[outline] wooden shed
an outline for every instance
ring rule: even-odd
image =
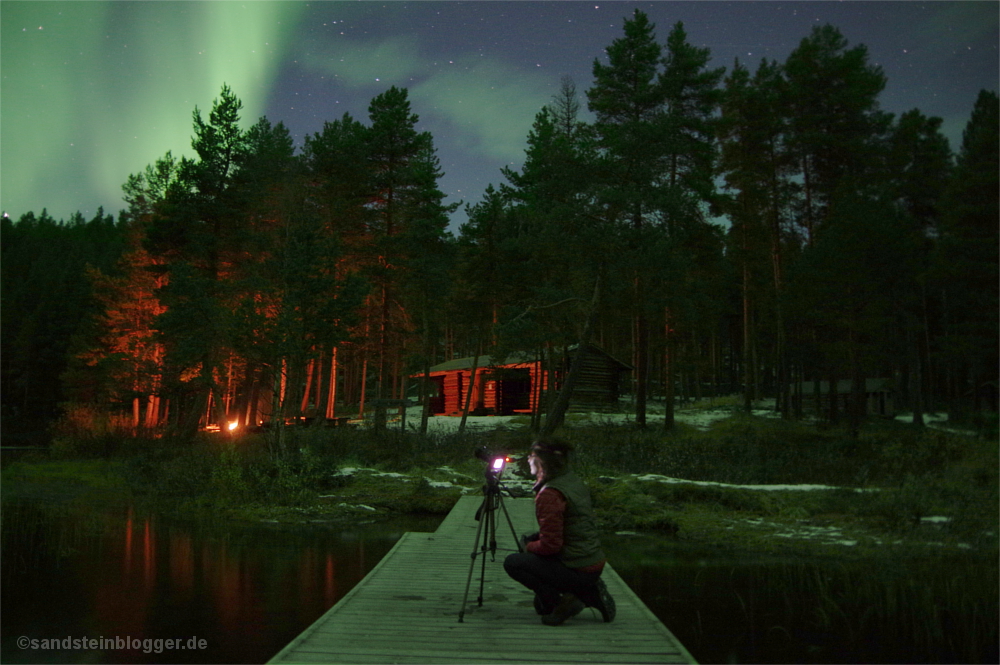
[[[533,413],[548,387],[549,377],[548,368],[533,354],[515,353],[502,360],[486,356],[459,358],[430,367],[430,377],[437,389],[437,395],[431,398],[431,413],[435,415],[461,416],[472,380],[472,367],[476,364],[475,383],[472,391],[470,413],[478,415],[510,415],[520,413]],[[595,346],[588,346],[581,375],[573,392],[569,409],[573,411],[612,411],[617,409],[623,375],[633,369]],[[553,372],[555,390],[560,387],[577,352],[575,344],[560,355]]]
[[[889,417],[895,417],[894,396],[894,382],[890,379],[865,379],[866,415]],[[836,386],[836,391],[831,393],[829,381],[819,381],[820,400],[823,409],[829,409],[831,399],[836,399],[838,409],[845,410],[849,408],[852,390],[852,382],[848,380],[838,380]],[[806,381],[800,384],[801,393],[806,404],[815,403],[816,382]]]

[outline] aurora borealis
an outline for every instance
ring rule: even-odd
[[[617,2],[29,2],[2,0],[0,14],[0,206],[13,217],[45,208],[58,220],[79,210],[88,218],[100,206],[115,216],[122,206],[121,184],[165,153],[190,156],[191,115],[196,106],[206,113],[224,82],[242,99],[245,126],[264,115],[289,127],[298,142],[346,112],[365,122],[369,100],[392,85],[407,88],[422,129],[432,131],[445,174],[442,184],[451,201],[477,202],[487,184],[502,182],[500,167],[519,164],[535,112],[552,99],[564,74],[573,77],[581,96],[590,85],[592,61],[621,33],[622,18],[639,6],[656,23],[661,42],[674,22],[683,21],[693,43],[710,47],[714,66],[730,67],[736,56],[754,68],[761,58],[782,60],[818,22],[835,24],[852,44],[863,43],[889,78],[882,107],[897,114],[913,108],[944,118],[944,130],[955,150],[979,89],[998,89],[998,5],[994,2],[669,2],[639,3]]]
[[[261,3],[249,13],[230,3],[5,2],[0,6],[2,31],[3,207],[17,213],[46,206],[56,218],[105,205],[106,211],[117,215],[123,178],[171,150],[176,154],[190,154],[191,114],[196,105],[207,110],[224,80],[240,91],[249,119],[261,115],[283,55],[280,48],[302,7],[294,3]]]

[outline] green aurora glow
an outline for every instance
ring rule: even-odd
[[[461,150],[474,152],[505,164],[523,160],[527,135],[539,110],[551,101],[558,79],[550,72],[526,73],[495,57],[466,53],[457,55],[446,61],[429,57],[421,52],[419,42],[410,36],[369,40],[345,40],[322,46],[322,50],[302,54],[301,59],[306,67],[330,76],[349,89],[370,89],[379,92],[391,86],[407,88],[412,105],[422,120],[451,130],[446,135],[435,132],[435,141],[453,140]]]
[[[98,2],[17,2],[6,0],[0,4],[0,60],[4,65],[0,90],[0,116],[3,120],[3,165],[0,182],[4,208],[16,218],[24,211],[48,209],[54,218],[66,218],[76,210],[93,214],[96,203],[90,198],[96,190],[102,201],[121,202],[121,187],[127,177],[168,152],[190,155],[191,114],[196,105],[205,115],[225,82],[231,86],[244,102],[243,118],[252,121],[260,116],[302,7],[299,3],[159,2],[130,3]],[[63,172],[85,170],[90,182],[79,191],[53,188],[53,183],[68,181]]]
[[[497,2],[238,2],[234,1],[92,2],[1,0],[0,5],[0,206],[13,217],[45,208],[58,220],[80,211],[89,219],[99,204],[115,216],[123,206],[121,184],[166,153],[191,156],[192,109],[207,113],[225,82],[243,102],[242,124],[246,128],[265,113],[272,122],[285,122],[298,141],[347,112],[365,122],[369,101],[393,85],[406,88],[421,130],[431,131],[446,175],[441,184],[448,196],[474,203],[488,182],[499,183],[501,166],[519,167],[535,115],[556,94],[563,73],[574,77],[587,119],[584,91],[589,85],[592,62],[617,35],[627,3]],[[957,150],[976,92],[969,82],[995,90],[998,19],[994,3],[858,3],[817,2],[662,2],[647,7],[662,31],[682,18],[696,43],[712,48],[714,66],[731,67],[735,57],[750,63],[761,57],[782,59],[818,20],[843,26],[852,43],[870,44],[874,61],[886,67],[889,81],[882,105],[895,114],[915,107],[944,119],[943,131]]]

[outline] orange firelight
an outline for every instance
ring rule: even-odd
[[[234,431],[238,426],[238,421],[233,421],[228,424],[228,427],[229,431]]]

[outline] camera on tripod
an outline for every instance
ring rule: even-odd
[[[496,513],[501,510],[510,528],[516,551],[523,551],[503,500],[500,480],[510,458],[505,454],[492,452],[487,447],[483,446],[476,449],[475,456],[486,463],[484,474],[487,483],[483,486],[483,500],[475,514],[475,519],[479,524],[476,535],[468,577],[459,615],[459,622],[463,622],[468,595],[477,556],[481,556],[480,590],[477,601],[480,608],[483,603],[483,592],[485,580],[485,559],[488,552],[494,561],[497,548],[496,535]],[[482,547],[480,550],[480,539],[482,535]]]
[[[476,449],[475,456],[488,463],[484,473],[487,480],[490,484],[498,483],[507,465],[511,458],[505,454],[500,454],[494,453],[484,446]]]

